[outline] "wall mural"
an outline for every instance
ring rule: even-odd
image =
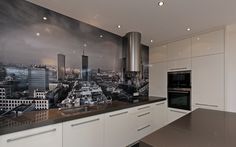
[[[24,111],[25,106],[32,106],[32,109],[40,110],[58,107],[87,105],[108,102],[114,99],[126,99],[133,96],[131,91],[140,91],[140,95],[148,95],[148,53],[149,47],[143,45],[142,54],[143,77],[138,84],[129,81],[129,85],[123,75],[122,70],[122,44],[123,38],[119,36],[71,18],[22,0],[1,0],[0,3],[0,107],[1,111],[8,111],[15,108]],[[127,91],[127,85],[132,88],[128,88],[130,91]]]

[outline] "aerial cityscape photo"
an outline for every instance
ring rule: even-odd
[[[43,110],[54,108],[65,108],[78,107],[97,104],[110,103],[116,99],[127,101],[133,97],[135,92],[140,96],[144,96],[148,95],[148,53],[149,47],[142,45],[142,68],[141,72],[126,72],[124,68],[124,58],[122,52],[123,42],[124,38],[84,23],[62,15],[47,9],[35,5],[25,1],[11,0],[1,0],[0,3],[0,90],[0,115],[7,115],[14,111],[18,113]]]

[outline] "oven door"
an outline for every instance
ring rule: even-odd
[[[168,90],[168,107],[173,108],[181,109],[186,110],[191,110],[191,90]]]
[[[176,72],[168,72],[168,88],[191,88],[191,71],[178,71]]]

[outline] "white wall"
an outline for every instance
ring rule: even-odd
[[[226,105],[225,110],[228,111],[232,112],[236,112],[236,24],[232,25],[226,26],[225,39],[225,78],[225,92],[226,96],[225,103]]]

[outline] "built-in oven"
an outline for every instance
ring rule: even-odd
[[[177,71],[175,72],[168,72],[168,107],[173,108],[187,110],[191,110],[191,71]]]
[[[173,108],[187,110],[191,110],[191,89],[188,88],[184,89],[172,88],[174,89],[168,89],[168,107]]]
[[[191,88],[191,71],[177,71],[175,72],[168,72],[168,88]]]

